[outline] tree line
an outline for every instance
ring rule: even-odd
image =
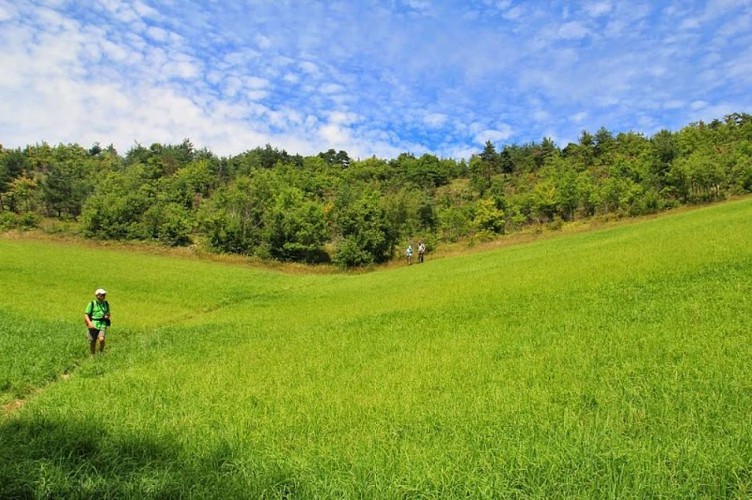
[[[557,228],[568,221],[595,217],[616,218],[650,214],[688,204],[703,203],[752,192],[752,114],[735,113],[708,123],[697,121],[675,132],[663,130],[650,137],[634,132],[614,134],[603,127],[594,132],[583,131],[578,141],[561,148],[548,138],[532,143],[497,146],[490,141],[467,161],[404,153],[393,159],[353,159],[344,151],[331,150],[307,157],[265,145],[230,157],[219,157],[205,148],[197,150],[188,138],[178,145],[135,145],[123,156],[113,147],[39,144],[13,149],[0,148],[0,230],[40,227],[108,240],[154,240],[166,245],[200,245],[211,251],[242,254],[267,259],[313,263],[331,262],[346,268],[386,262],[395,256],[397,248],[419,239],[432,248],[447,242],[488,240],[532,226]]]

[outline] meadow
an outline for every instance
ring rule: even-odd
[[[0,498],[58,497],[75,498],[432,498],[623,497],[719,498],[752,497],[752,198],[748,198],[578,234],[566,234],[514,246],[360,274],[292,274],[249,266],[42,240],[0,236]],[[90,357],[84,336],[83,309],[97,287],[107,288],[114,318],[105,355]]]

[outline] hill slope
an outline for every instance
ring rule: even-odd
[[[752,382],[751,349],[752,303],[752,200],[743,200],[630,225],[364,275],[292,276],[242,267],[45,243],[0,239],[0,386],[5,404],[20,396],[28,402],[0,419],[0,496],[77,496],[350,497],[539,495],[544,496],[744,496],[752,493]],[[87,358],[82,326],[83,308],[97,286],[109,288],[114,322],[105,357]]]

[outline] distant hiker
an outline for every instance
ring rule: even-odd
[[[108,301],[106,299],[106,291],[100,288],[95,291],[95,295],[96,299],[91,301],[87,306],[85,310],[85,323],[88,329],[88,337],[90,344],[91,355],[95,354],[97,341],[99,344],[99,352],[104,352],[106,331],[110,325],[110,309]]]
[[[423,264],[424,260],[424,256],[426,249],[426,247],[423,242],[420,242],[418,248],[418,262]]]
[[[409,244],[406,250],[406,256],[408,265],[412,263],[413,251],[411,244],[410,246]]]

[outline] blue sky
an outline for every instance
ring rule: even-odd
[[[43,142],[113,145],[123,154],[135,144],[192,142],[225,157],[267,144],[305,156],[332,148],[345,150],[354,158],[392,158],[404,152],[462,158],[481,151],[487,139],[499,147],[551,138],[561,147],[578,140],[582,130],[633,131],[651,135],[662,129],[676,130],[694,121],[716,119],[733,112],[752,112],[752,0],[621,1],[407,0],[296,1],[214,0],[120,1],[0,0],[0,144],[8,148]]]

